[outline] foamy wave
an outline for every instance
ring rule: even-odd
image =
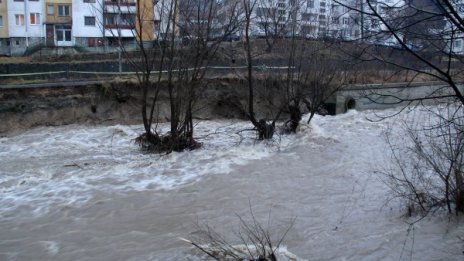
[[[226,174],[231,172],[235,165],[243,165],[250,161],[267,157],[291,144],[292,138],[277,138],[273,141],[256,143],[252,132],[244,132],[237,134],[240,130],[251,128],[248,122],[219,122],[207,121],[199,123],[196,127],[196,134],[203,147],[197,150],[165,155],[145,154],[139,151],[133,140],[142,130],[141,126],[84,127],[75,125],[52,128],[39,128],[14,137],[2,138],[0,145],[0,195],[0,216],[6,218],[15,216],[15,209],[23,208],[36,215],[46,212],[51,204],[66,205],[79,205],[87,202],[95,191],[139,191],[157,189],[171,189],[199,180],[203,176],[209,174]],[[160,125],[161,131],[166,130],[167,125]]]

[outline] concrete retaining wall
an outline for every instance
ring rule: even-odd
[[[344,113],[349,109],[365,110],[370,109],[382,109],[408,105],[409,102],[403,100],[410,100],[425,97],[434,97],[444,95],[454,94],[450,87],[441,83],[397,83],[393,84],[373,85],[354,85],[336,93],[336,114]],[[432,104],[445,101],[443,100],[434,99],[423,101],[423,103]],[[462,92],[464,90],[464,86],[460,86]]]

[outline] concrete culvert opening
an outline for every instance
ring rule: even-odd
[[[356,107],[356,101],[352,98],[348,98],[346,102],[346,111],[353,109],[357,108]]]

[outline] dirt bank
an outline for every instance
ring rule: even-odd
[[[0,89],[0,133],[5,135],[10,133],[36,126],[52,126],[76,123],[97,124],[133,124],[141,122],[140,91],[133,82],[111,82],[109,83],[96,83],[83,86],[63,87],[65,86],[36,88],[20,88]],[[205,86],[201,89],[195,117],[199,119],[226,118],[245,118],[244,112],[247,96],[247,92],[245,84],[237,79],[214,79],[207,82]],[[259,95],[256,104],[258,112],[265,117],[271,117],[265,113],[271,107],[269,99],[275,104],[277,97],[275,88],[263,88],[263,95]],[[169,120],[169,109],[167,92],[163,90],[157,109],[160,122]]]

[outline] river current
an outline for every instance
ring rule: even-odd
[[[269,229],[276,238],[283,234],[287,226],[295,220],[283,243],[283,247],[303,260],[390,260],[409,259],[410,255],[416,260],[462,260],[464,227],[459,220],[451,221],[441,216],[429,217],[411,228],[403,216],[405,207],[397,201],[388,201],[390,192],[378,176],[376,169],[387,161],[388,155],[383,133],[394,121],[389,119],[379,123],[366,120],[375,113],[352,111],[344,115],[323,117],[317,116],[310,125],[304,124],[297,135],[276,136],[273,142],[261,143],[254,141],[252,133],[239,131],[250,127],[247,122],[203,121],[196,126],[196,134],[203,147],[195,151],[162,155],[143,154],[132,141],[142,131],[140,126],[69,126],[36,128],[16,135],[0,138],[0,260],[203,260],[191,246],[178,238],[191,238],[198,234],[201,227],[207,225],[233,242],[240,226],[239,216],[248,221],[252,215]]]

